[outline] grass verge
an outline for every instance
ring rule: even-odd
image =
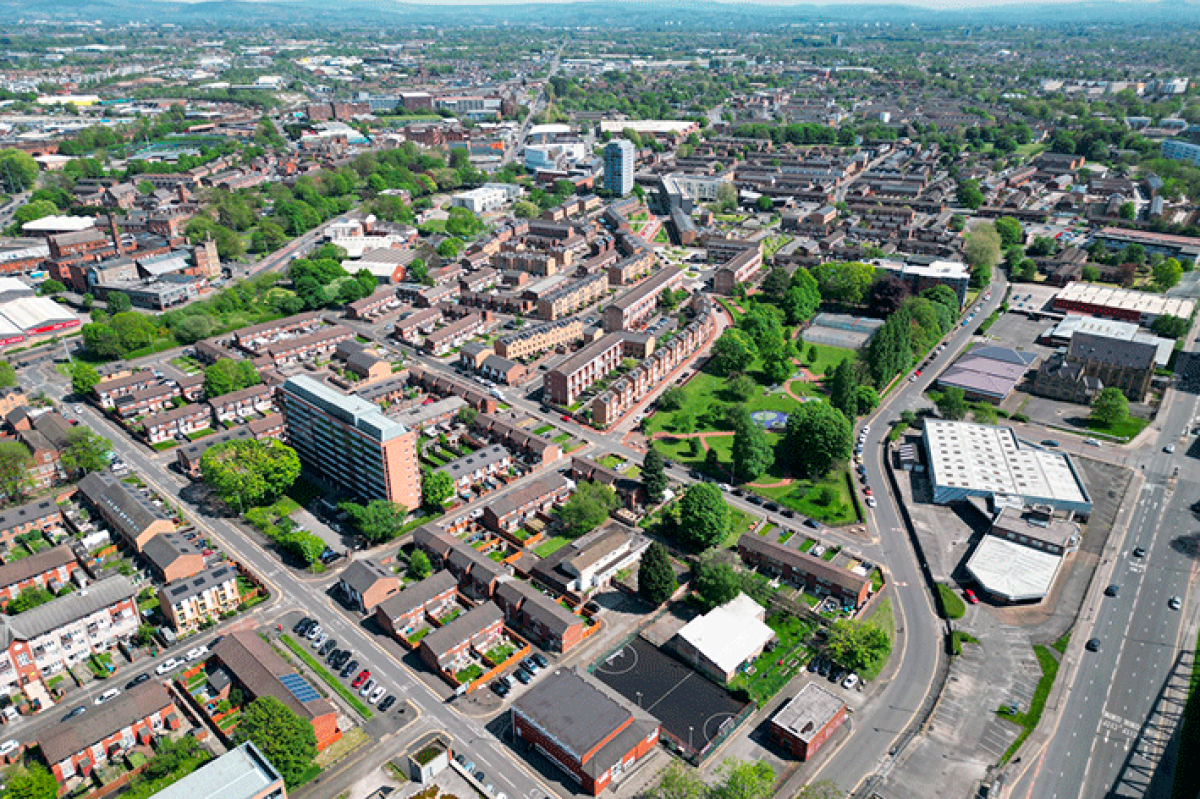
[[[883,630],[892,646],[895,642],[895,621],[890,597],[884,597],[868,618],[867,622]],[[865,682],[869,682],[878,678],[891,655],[891,647],[889,650],[860,673],[860,678]]]
[[[960,619],[965,615],[966,607],[962,598],[950,587],[939,582],[937,586],[940,599],[941,608],[945,617],[952,620]]]
[[[358,698],[351,690],[347,688],[331,673],[321,664],[300,644],[285,633],[279,637],[283,644],[295,654],[339,696],[366,720],[372,719],[373,714],[369,707]]]
[[[1036,727],[1039,721],[1059,667],[1058,661],[1047,646],[1035,645],[1034,650],[1043,673],[1036,687],[1029,709],[1023,713],[1010,713],[1003,711],[997,711],[1000,716],[1022,727],[1022,731],[1001,758],[999,765],[1003,766],[1007,763]]]

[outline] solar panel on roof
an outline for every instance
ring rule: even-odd
[[[279,677],[280,681],[293,695],[299,702],[306,703],[320,698],[320,695],[299,674],[286,674]]]

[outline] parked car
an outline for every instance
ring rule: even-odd
[[[319,652],[321,647],[329,640],[329,635],[323,632],[311,641],[311,647]]]
[[[293,633],[300,635],[305,635],[310,627],[314,622],[311,618],[305,617],[297,622],[293,629]]]
[[[852,689],[857,686],[859,679],[856,673],[850,673],[842,682],[842,687],[846,689]]]
[[[352,687],[356,689],[361,688],[362,685],[369,680],[371,674],[369,670],[363,669],[358,675],[352,683]]]
[[[372,678],[368,678],[359,690],[360,695],[367,698],[375,689],[377,684]]]
[[[533,674],[540,670],[540,667],[533,661],[531,657],[527,657],[521,661],[521,665],[529,672]]]
[[[369,695],[368,701],[372,704],[378,703],[387,693],[385,686],[379,686]]]
[[[537,665],[543,669],[548,668],[549,663],[547,659],[540,653],[535,653],[530,656]]]
[[[388,695],[380,702],[378,708],[380,712],[386,712],[395,704],[396,700],[395,695]]]
[[[877,500],[873,497],[866,497],[865,502],[867,506],[873,508],[877,506]]]
[[[188,650],[185,656],[186,660],[189,662],[196,660],[203,657],[208,653],[209,649],[206,645],[201,645]]]
[[[94,704],[98,706],[103,704],[115,698],[121,694],[120,689],[112,688],[105,691],[94,700]]]
[[[184,662],[173,657],[168,659],[158,666],[155,671],[159,676],[164,675],[184,664]]]
[[[529,684],[531,680],[531,675],[522,669],[517,669],[513,675],[518,681],[525,685]]]
[[[342,678],[349,678],[351,674],[353,674],[360,664],[357,660],[351,660],[350,662],[344,665],[339,673]]]
[[[63,721],[69,720],[74,718],[86,712],[87,710],[87,705],[82,705],[77,707],[71,711],[65,716],[63,717]]]
[[[6,757],[21,748],[21,744],[13,740],[8,740],[0,744],[0,757]]]
[[[964,595],[967,600],[970,604],[978,604],[979,600],[975,594],[972,589],[968,588],[964,590]]]
[[[331,638],[324,642],[318,650],[318,654],[321,658],[327,656],[329,652],[335,649],[337,645],[337,640]]]
[[[310,641],[317,639],[323,632],[323,630],[319,624],[317,624],[310,628],[305,637]]]
[[[767,502],[764,506],[767,511],[775,512],[779,510],[779,506],[773,502]]]
[[[139,675],[125,685],[126,690],[130,689],[147,681],[150,679],[150,675],[144,673]]]

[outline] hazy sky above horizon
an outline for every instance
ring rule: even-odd
[[[834,8],[838,6],[910,6],[936,10],[975,9],[994,7],[1065,5],[1078,4],[1084,0],[1040,0],[1035,4],[1025,0],[709,0],[720,5],[806,6]],[[439,0],[439,5],[512,5],[538,3],[568,5],[576,0]],[[1137,6],[1143,0],[1108,0],[1113,5]],[[428,5],[424,0],[392,0],[399,5]],[[649,0],[632,0],[632,5]]]

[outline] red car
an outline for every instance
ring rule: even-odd
[[[352,687],[356,689],[360,688],[371,675],[371,671],[364,669],[358,675],[352,683]]]
[[[873,495],[872,489],[868,486],[863,489],[865,495],[869,497]]]
[[[433,397],[427,397],[422,403],[423,407],[433,403],[435,401]]]
[[[970,604],[978,604],[979,601],[973,590],[968,588],[964,590],[965,597]]]
[[[570,416],[564,414],[564,415],[560,416],[562,421],[568,422],[572,421]]]

